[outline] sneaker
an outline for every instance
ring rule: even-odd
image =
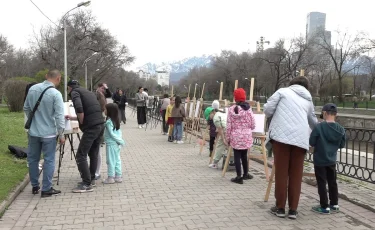
[[[245,175],[243,176],[243,180],[248,180],[253,179],[253,176],[250,174]]]
[[[330,205],[330,212],[336,213],[339,212],[339,205]]]
[[[140,125],[137,127],[140,129],[144,128]]]
[[[79,184],[81,185],[79,185],[71,191],[74,193],[83,193],[95,191],[94,190],[92,185]]]
[[[291,219],[296,219],[298,215],[298,212],[293,210],[289,210],[288,214],[288,218]]]
[[[96,187],[96,181],[94,180],[91,181],[91,186],[94,187]],[[83,182],[79,182],[78,181],[77,186],[84,185],[84,183]]]
[[[177,141],[175,140],[174,139],[173,143],[177,144]]]
[[[185,143],[181,140],[176,142],[178,143],[176,144],[181,144]]]
[[[95,175],[95,180],[99,180],[101,177],[101,175]]]
[[[32,188],[32,194],[34,194],[34,195],[39,193],[40,189],[40,186],[36,186]]]
[[[217,169],[218,168],[217,164],[213,164],[215,163],[211,164],[210,163],[209,168]]]
[[[122,177],[115,177],[114,180],[116,183],[122,183],[123,181]]]
[[[285,209],[280,209],[275,206],[274,205],[271,209],[271,213],[277,216],[277,217],[284,218],[285,218]]]
[[[105,184],[114,184],[115,182],[114,178],[113,177],[109,177],[102,182]]]
[[[231,182],[239,184],[243,184],[243,178],[241,177],[234,177],[236,178],[232,178],[231,181]]]
[[[41,193],[41,197],[43,198],[52,196],[53,195],[57,195],[61,193],[61,192],[60,190],[56,190],[52,187],[51,186],[50,190],[46,191],[42,191]]]
[[[312,211],[320,214],[326,214],[324,215],[330,214],[330,208],[323,208],[319,205],[320,206],[316,206],[312,207]]]

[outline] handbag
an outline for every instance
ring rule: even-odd
[[[45,92],[49,89],[51,88],[55,88],[52,86],[47,87],[43,92],[42,92],[35,105],[32,111],[29,115],[26,123],[25,124],[25,129],[30,129],[32,121],[32,120],[39,105]]]

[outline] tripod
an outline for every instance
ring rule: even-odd
[[[153,96],[153,100],[152,107],[148,107],[146,110],[146,114],[147,120],[145,127],[145,131],[146,131],[149,123],[150,123],[150,128],[152,131],[152,128],[156,128],[158,124],[160,121],[160,105],[158,98],[154,97]]]

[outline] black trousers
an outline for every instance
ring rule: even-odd
[[[125,109],[126,108],[119,108],[119,113],[120,121],[124,122],[125,123],[126,122]]]
[[[142,125],[146,123],[146,107],[144,106],[140,106],[142,107],[137,107],[137,120],[139,125]]]
[[[95,174],[97,167],[99,149],[102,142],[102,138],[104,130],[104,125],[102,124],[91,127],[83,132],[83,133],[77,152],[76,157],[78,169],[81,175],[82,180],[84,184],[89,185],[91,184],[91,181],[95,179]],[[90,159],[90,167],[88,166],[87,157],[88,155]]]
[[[330,205],[338,205],[338,190],[337,181],[336,165],[333,165],[329,166],[314,166],[315,174],[317,182],[319,197],[320,195],[320,204],[322,208],[326,208]],[[328,201],[326,185],[328,182],[328,187],[329,201]]]
[[[241,150],[235,149],[233,149],[234,155],[235,166],[237,175],[237,177],[241,177],[241,162],[242,160],[242,165],[244,173],[244,175],[247,175],[248,173],[248,159],[247,154],[248,150],[246,149]]]
[[[165,119],[166,110],[162,110],[161,113],[162,119],[162,123],[163,131],[164,133],[168,133],[168,129],[169,125],[168,125],[166,120]]]
[[[212,152],[214,148],[215,138],[217,137],[213,136],[210,136],[209,147],[209,151]]]

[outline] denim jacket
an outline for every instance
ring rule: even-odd
[[[46,91],[34,116],[32,122],[31,126],[29,130],[29,135],[37,137],[49,137],[59,135],[64,133],[65,126],[64,109],[64,104],[63,99],[61,94],[56,88],[51,88]],[[27,117],[32,111],[39,97],[44,90],[45,89],[50,86],[54,86],[52,82],[46,81],[35,85],[30,88],[25,101],[23,109]]]
[[[121,129],[117,130],[114,130],[114,126],[112,120],[110,119],[108,119],[105,124],[104,140],[107,146],[108,145],[119,145],[124,146],[125,144],[124,140],[122,138],[122,133]]]

